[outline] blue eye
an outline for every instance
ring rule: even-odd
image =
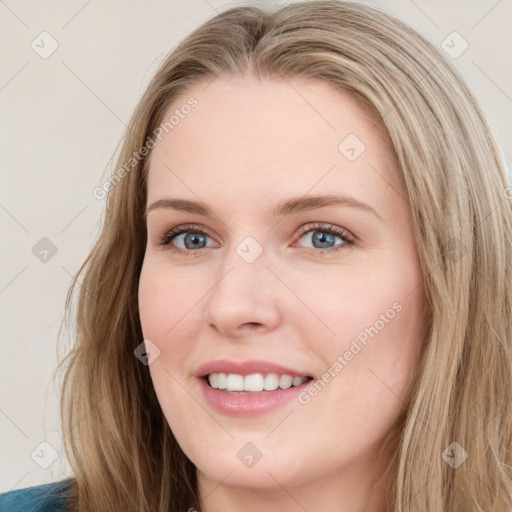
[[[350,245],[351,241],[343,232],[330,228],[318,228],[316,229],[308,229],[301,237],[312,243],[315,249],[333,249],[346,244]],[[337,239],[341,240],[341,244],[336,242]]]
[[[331,225],[317,224],[306,226],[303,230],[300,238],[305,238],[313,244],[313,249],[319,249],[314,252],[332,252],[340,250],[346,246],[353,245],[354,241],[352,237],[346,231]],[[341,240],[341,243],[336,244],[336,239]]]
[[[175,228],[169,231],[164,237],[161,242],[161,246],[167,246],[178,240],[184,244],[184,248],[178,247],[174,248],[177,250],[183,252],[191,251],[205,248],[206,238],[210,238],[204,230],[196,226],[180,226],[182,227]]]
[[[308,225],[301,229],[301,233],[299,239],[306,237],[314,247],[304,247],[314,253],[335,252],[354,244],[354,240],[348,232],[332,225],[320,224]],[[172,229],[161,239],[160,246],[168,246],[170,250],[188,255],[195,253],[199,253],[201,249],[212,247],[212,244],[207,245],[207,240],[211,238],[204,229],[199,226],[193,225],[184,225]],[[177,243],[183,245],[183,247],[176,246]],[[337,239],[342,242],[336,244]]]

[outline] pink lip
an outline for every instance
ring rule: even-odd
[[[273,391],[269,391],[251,395],[240,395],[232,394],[210,387],[206,378],[199,378],[198,381],[201,393],[206,402],[210,405],[217,411],[223,414],[233,416],[254,416],[271,411],[295,399],[300,392],[304,391],[307,386],[316,381],[314,379],[295,387],[293,386],[284,390],[279,388]]]
[[[293,377],[311,376],[306,372],[302,372],[266,361],[258,360],[239,361],[221,360],[216,360],[205,364],[199,367],[194,374],[197,377],[204,377],[209,374],[214,373],[230,373],[242,375],[246,375],[254,373],[276,373],[279,375],[289,375]]]
[[[212,373],[231,373],[245,376],[252,373],[276,373],[280,375],[289,375],[293,377],[312,376],[306,373],[266,361],[256,360],[241,361],[215,360],[200,366],[194,374],[198,379],[199,387],[205,401],[216,410],[221,413],[233,416],[253,416],[270,411],[294,399],[308,385],[315,380],[307,381],[299,386],[293,386],[285,390],[279,388],[273,391],[264,391],[258,394],[248,395],[229,394],[225,391],[212,388],[207,381],[206,376]]]

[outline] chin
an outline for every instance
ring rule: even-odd
[[[285,480],[283,473],[280,469],[265,464],[261,461],[255,467],[247,468],[233,463],[220,466],[212,467],[211,460],[208,464],[200,467],[196,465],[198,472],[198,478],[205,478],[205,481],[207,490],[213,489],[220,482],[225,486],[237,488],[266,491],[272,488],[279,487],[278,482],[282,484]],[[290,474],[285,476],[289,478]]]
[[[208,489],[212,489],[220,482],[224,485],[255,490],[268,490],[278,488],[282,485],[289,487],[304,484],[312,479],[312,475],[303,469],[310,467],[305,460],[300,460],[292,453],[287,455],[283,453],[277,459],[275,455],[275,448],[271,450],[262,448],[261,458],[255,462],[245,455],[250,454],[253,449],[250,445],[245,446],[237,439],[236,449],[230,450],[225,449],[218,452],[212,452],[208,455],[203,454],[199,455],[193,461],[198,471],[198,476],[203,478]],[[254,456],[258,456],[254,450]],[[264,444],[260,440],[260,445]]]

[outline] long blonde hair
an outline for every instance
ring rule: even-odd
[[[396,449],[396,468],[389,507],[394,512],[503,512],[512,510],[512,349],[512,209],[506,173],[496,144],[477,102],[456,70],[432,44],[407,25],[378,8],[351,2],[323,0],[288,4],[279,8],[240,6],[227,9],[201,25],[169,54],[152,80],[131,117],[114,173],[109,181],[105,215],[101,233],[67,293],[65,322],[75,325],[74,346],[61,364],[65,369],[61,407],[66,450],[74,474],[71,505],[78,512],[182,511],[198,505],[195,467],[180,449],[159,406],[147,367],[133,355],[143,338],[138,313],[138,282],[146,244],[146,227],[143,219],[150,144],[170,105],[194,83],[211,81],[221,73],[240,74],[249,71],[262,78],[301,77],[320,79],[353,94],[377,113],[380,123],[389,132],[410,203],[415,239],[430,310],[427,336]],[[455,453],[460,460],[457,465],[448,463]],[[73,296],[77,290],[76,312],[73,314]],[[140,157],[141,147],[149,150]]]

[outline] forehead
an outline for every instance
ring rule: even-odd
[[[371,189],[378,195],[392,182],[396,182],[397,173],[393,171],[393,151],[391,141],[374,113],[352,94],[342,91],[323,81],[303,78],[262,80],[250,75],[217,78],[212,81],[197,83],[175,100],[164,116],[164,122],[175,113],[176,124],[154,147],[150,161],[148,181],[148,199],[158,199],[163,192],[202,193],[208,195],[222,188],[224,195],[231,191],[243,195],[248,187],[257,194],[280,193],[284,196],[303,195],[313,188],[319,188],[314,192],[324,192],[332,188],[350,188],[353,193]],[[198,102],[194,108],[180,110],[192,96]]]

